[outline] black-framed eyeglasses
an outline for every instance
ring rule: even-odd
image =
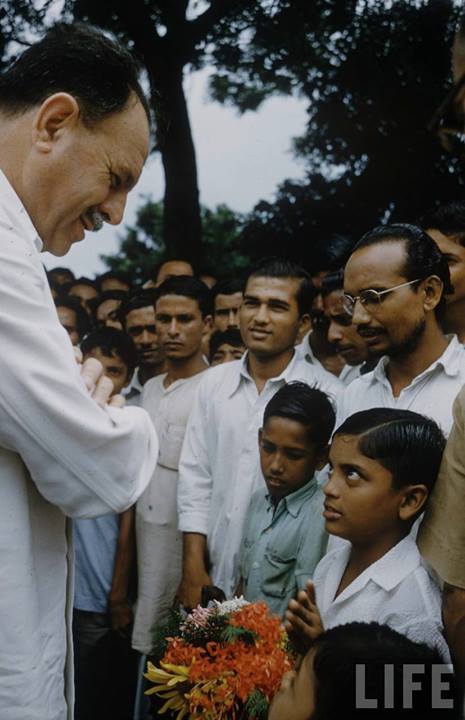
[[[436,134],[442,147],[447,153],[460,159],[465,161],[465,117],[462,108],[458,106],[457,101],[461,92],[465,87],[465,73],[456,84],[454,84],[439,107],[434,114],[428,125],[428,130]]]
[[[352,317],[357,300],[359,301],[366,310],[371,313],[376,312],[376,310],[381,304],[382,300],[386,295],[404,287],[406,287],[421,281],[421,279],[416,279],[411,281],[406,282],[385,290],[379,291],[372,289],[363,290],[358,296],[352,296],[346,293],[343,296],[343,306],[346,313]]]

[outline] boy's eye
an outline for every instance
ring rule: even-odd
[[[346,473],[347,480],[354,483],[359,481],[361,478],[360,474],[354,469],[349,468]]]
[[[273,445],[265,441],[262,441],[262,444],[261,444],[263,451],[267,453],[271,453],[274,452],[275,449]]]

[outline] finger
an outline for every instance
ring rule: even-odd
[[[73,350],[75,359],[77,364],[81,365],[83,361],[83,356],[82,352],[79,347],[75,346],[73,346]]]
[[[125,406],[126,401],[124,397],[124,396],[117,394],[119,395],[113,395],[110,400],[109,405],[109,406],[113,407],[122,408]]]
[[[311,605],[316,606],[317,604],[316,599],[315,586],[312,580],[310,579],[309,579],[306,584],[306,592]]]
[[[89,358],[83,363],[81,371],[81,375],[89,392],[93,392],[98,381],[101,377],[103,372],[103,366],[97,359],[93,358]]]
[[[113,391],[113,383],[110,378],[106,376],[102,376],[98,381],[93,392],[92,397],[96,403],[102,407],[105,407],[108,403],[110,399],[111,395]]]

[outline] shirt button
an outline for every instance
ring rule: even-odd
[[[255,561],[252,565],[252,569],[258,569],[259,567],[259,563]]]
[[[151,510],[153,509],[152,505],[148,505],[148,509]]]

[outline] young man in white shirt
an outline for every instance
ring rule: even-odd
[[[178,494],[179,528],[184,533],[183,576],[178,592],[179,601],[189,607],[195,607],[200,600],[202,586],[214,584],[231,596],[238,581],[238,559],[244,519],[252,494],[261,482],[257,441],[257,435],[262,423],[264,409],[271,396],[288,381],[299,380],[316,386],[334,398],[342,387],[338,380],[321,368],[296,357],[294,347],[298,333],[308,328],[313,289],[309,276],[303,269],[286,260],[270,259],[257,265],[249,274],[240,311],[240,330],[248,351],[242,359],[211,368],[202,379],[188,425],[181,456]]]
[[[65,720],[73,715],[73,689],[70,614],[72,607],[72,559],[66,517],[90,517],[112,512],[120,513],[135,502],[148,483],[156,461],[157,440],[149,417],[141,409],[107,406],[113,383],[103,376],[101,363],[90,357],[81,376],[67,332],[59,322],[40,255],[43,249],[61,257],[88,231],[96,231],[106,222],[117,224],[121,221],[128,192],[139,177],[149,149],[149,112],[130,54],[97,31],[83,26],[58,24],[2,74],[0,100],[0,340],[0,480],[0,717],[4,720]],[[93,398],[87,388],[97,385]]]
[[[346,265],[344,273],[344,287],[346,307],[359,334],[365,339],[370,354],[382,356],[373,371],[353,381],[345,390],[339,404],[336,427],[353,412],[373,407],[393,407],[413,410],[436,420],[447,435],[452,425],[452,408],[455,397],[465,382],[465,350],[455,336],[445,336],[441,326],[441,315],[445,305],[444,295],[452,291],[447,261],[431,238],[420,229],[411,225],[397,224],[377,227],[365,235],[356,246]]]
[[[423,642],[438,649],[446,663],[450,660],[448,648],[443,635],[440,589],[423,565],[418,549],[410,531],[415,520],[422,511],[437,477],[445,444],[445,437],[436,423],[416,413],[388,408],[377,408],[356,413],[335,431],[329,454],[330,476],[324,488],[325,500],[325,527],[328,532],[349,542],[327,554],[319,563],[305,591],[299,592],[296,600],[291,600],[286,615],[286,627],[303,645],[310,644],[325,629],[355,621],[384,623],[416,642]]]

